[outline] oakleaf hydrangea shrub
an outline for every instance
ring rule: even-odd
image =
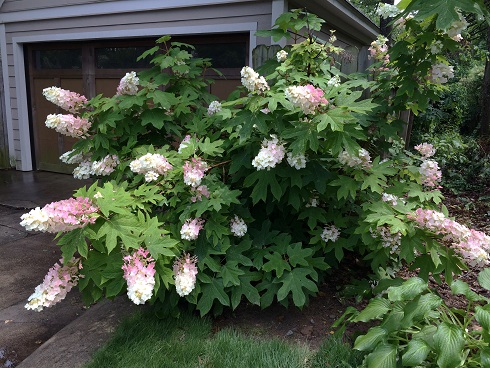
[[[134,303],[158,302],[174,312],[184,301],[204,314],[221,312],[225,307],[235,308],[243,301],[266,307],[276,302],[303,307],[318,290],[318,284],[328,278],[327,270],[339,264],[349,252],[366,261],[374,270],[402,261],[420,269],[421,277],[445,275],[447,279],[466,267],[463,258],[485,265],[488,261],[489,237],[451,223],[441,201],[437,163],[428,163],[429,148],[416,155],[402,150],[396,127],[385,122],[383,134],[373,134],[371,121],[379,114],[379,104],[363,96],[363,89],[375,86],[364,77],[343,75],[335,65],[341,49],[333,45],[334,35],[325,43],[314,37],[324,22],[313,15],[294,10],[279,17],[273,30],[262,35],[293,38],[294,43],[263,66],[267,73],[245,66],[241,73],[241,87],[223,102],[208,93],[209,81],[204,77],[210,61],[192,57],[192,46],[171,42],[169,36],[158,39],[157,45],[140,56],[151,58],[152,69],[139,73],[127,73],[112,97],[98,96],[88,101],[53,87],[48,94],[54,103],[69,108],[76,118],[89,122],[81,128],[63,128],[63,133],[82,132],[72,151],[63,155],[63,161],[78,164],[73,176],[96,179],[91,187],[78,189],[73,199],[36,209],[23,216],[23,223],[30,230],[57,232],[65,264],[78,263],[76,275],[67,271],[71,280],[76,280],[87,304],[126,293]],[[54,304],[36,296],[35,310]],[[65,125],[72,120],[59,118]]]

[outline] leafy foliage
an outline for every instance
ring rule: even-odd
[[[378,296],[372,299],[363,311],[352,309],[335,323],[340,324],[345,321],[356,322],[380,321],[378,326],[370,328],[367,333],[358,337],[353,348],[368,353],[361,367],[395,367],[397,361],[408,367],[424,366],[448,368],[459,367],[488,367],[487,347],[489,342],[490,314],[489,298],[472,291],[468,284],[460,280],[455,281],[450,285],[453,295],[462,295],[468,303],[464,310],[448,306],[422,279],[414,277],[404,281],[400,279],[400,285],[386,288],[380,286],[374,289]],[[480,272],[478,279],[481,286],[488,290],[490,277],[490,269],[487,268]]]

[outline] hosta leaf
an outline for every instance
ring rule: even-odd
[[[475,307],[475,312],[476,320],[479,322],[483,329],[485,329],[487,332],[490,331],[490,305],[485,305],[484,307],[478,306]]]
[[[396,359],[397,351],[396,346],[386,343],[382,343],[377,346],[375,350],[366,357],[366,362],[367,368],[392,368],[396,367]]]
[[[486,268],[478,274],[478,280],[480,285],[487,290],[490,290],[490,268]]]
[[[473,302],[478,301],[487,301],[488,299],[482,296],[471,290],[468,284],[460,280],[455,280],[451,285],[451,290],[453,294],[458,295],[462,295],[466,296],[467,299]]]
[[[388,299],[392,301],[398,301],[411,300],[413,299],[427,289],[427,283],[423,280],[417,277],[412,277],[406,281],[401,285],[397,287],[392,287],[388,288]]]
[[[364,335],[359,336],[355,341],[354,345],[354,349],[362,351],[369,351],[373,350],[376,346],[386,338],[388,334],[386,330],[380,327],[371,327],[368,332]]]
[[[490,349],[489,347],[485,347],[485,348],[480,349],[480,358],[481,366],[484,368],[489,368],[490,366]]]
[[[408,343],[406,352],[403,354],[402,359],[403,366],[416,366],[421,364],[426,359],[428,355],[431,350],[430,346],[427,343],[420,339],[413,339]]]
[[[463,353],[465,342],[462,330],[456,326],[443,322],[438,326],[437,331],[434,335],[434,343],[438,356],[437,363],[439,368],[451,368],[460,367],[464,358]]]
[[[353,320],[353,322],[366,322],[371,320],[376,319],[386,314],[390,309],[390,304],[389,300],[382,298],[372,298],[369,303]]]

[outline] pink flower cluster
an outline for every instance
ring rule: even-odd
[[[205,175],[205,173],[208,169],[208,164],[200,158],[192,158],[191,162],[187,161],[183,166],[184,182],[185,184],[195,188],[199,186],[202,180]]]
[[[45,98],[49,101],[65,110],[70,112],[74,114],[80,111],[87,102],[86,97],[77,93],[62,89],[58,87],[51,87],[43,89],[43,94]]]
[[[24,307],[29,310],[41,311],[45,308],[53,306],[65,298],[67,294],[78,282],[79,259],[73,259],[69,262],[68,262],[62,266],[58,263],[51,267],[45,276],[42,283],[36,287],[34,293],[28,298],[28,302]],[[64,261],[60,258],[60,264]]]
[[[207,186],[205,185],[201,185],[196,188],[191,187],[191,191],[194,195],[195,196],[191,197],[191,202],[196,203],[194,202],[201,201],[203,196],[207,198],[211,197],[210,196],[210,193]]]
[[[32,210],[28,213],[21,216],[22,221],[20,224],[29,230],[39,231],[53,233],[70,231],[77,228],[81,228],[96,221],[98,208],[94,206],[89,198],[83,197],[77,197],[50,203],[41,209],[38,207]]]
[[[187,295],[191,293],[195,286],[196,280],[196,276],[198,272],[196,265],[198,260],[196,256],[192,257],[188,254],[183,254],[183,256],[175,261],[173,268],[176,290],[178,294],[182,297]]]
[[[86,119],[82,118],[69,114],[48,114],[45,124],[48,128],[55,129],[59,133],[68,136],[76,138],[86,138],[88,131],[91,126],[91,122]]]
[[[139,174],[144,174],[146,182],[156,181],[160,175],[164,175],[168,171],[172,169],[172,166],[164,156],[159,154],[148,153],[140,157],[130,163],[130,168],[132,172]]]
[[[139,80],[139,79],[134,71],[131,72],[127,73],[126,73],[124,77],[120,80],[120,82],[117,88],[117,95],[134,95],[138,92]]]
[[[374,59],[379,62],[382,62],[383,66],[378,71],[385,71],[390,70],[386,67],[390,61],[390,57],[388,53],[388,46],[387,44],[388,40],[386,37],[379,35],[377,39],[371,43],[371,45],[368,50],[369,50],[369,58]]]
[[[254,71],[251,67],[246,66],[241,69],[241,82],[244,87],[250,92],[256,92],[260,93],[270,89],[264,77],[259,75],[258,73]]]
[[[185,149],[192,143],[196,143],[198,142],[197,138],[194,138],[194,142],[191,142],[191,136],[187,134],[181,142],[178,148],[178,152],[179,154],[183,152],[181,151]]]
[[[102,176],[106,176],[112,174],[110,173],[114,172],[115,168],[120,162],[120,161],[117,155],[107,155],[101,160],[92,162],[91,167],[91,174]]]
[[[190,240],[195,240],[198,238],[200,230],[202,229],[204,224],[204,220],[200,218],[196,218],[192,219],[188,219],[183,225],[180,232],[182,239],[192,241]]]
[[[453,220],[446,218],[444,214],[436,211],[419,208],[411,215],[407,217],[416,222],[419,227],[434,233],[438,235],[442,235],[444,240],[451,242],[454,250],[460,254],[469,265],[482,267],[489,264],[490,237],[482,232],[471,229]]]
[[[315,88],[313,85],[309,84],[305,86],[291,86],[286,89],[285,94],[286,98],[296,107],[299,107],[306,114],[310,114],[314,113],[317,108],[322,104],[328,104],[328,101],[324,97],[324,92],[319,88]]]
[[[422,162],[419,171],[422,177],[422,181],[425,186],[430,187],[438,187],[443,174],[440,170],[437,162],[433,160],[426,160]]]
[[[137,251],[130,255],[128,255],[123,258],[124,262],[122,268],[124,272],[123,276],[127,283],[127,294],[131,301],[138,305],[143,304],[152,297],[155,281],[155,262],[147,250],[140,247]]]
[[[257,156],[252,160],[252,164],[257,170],[261,170],[265,169],[269,170],[274,167],[282,161],[285,155],[285,149],[283,144],[280,144],[278,139],[276,135],[271,135],[271,140],[263,139],[262,146]]]
[[[430,157],[434,155],[436,151],[432,144],[426,143],[425,142],[418,145],[414,146],[414,149],[418,151],[423,157],[425,159]]]

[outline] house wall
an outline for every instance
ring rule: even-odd
[[[271,29],[272,2],[260,0],[240,1],[206,1],[189,0],[145,1],[129,0],[109,1],[79,0],[6,0],[0,10],[0,19],[4,24],[0,28],[1,55],[4,61],[3,72],[5,79],[5,92],[8,109],[6,109],[9,134],[9,154],[16,158],[16,168],[20,170],[32,170],[31,149],[23,44],[27,43],[72,40],[85,40],[158,36],[165,34],[183,35],[188,34],[223,33],[250,31],[250,48],[256,47],[256,40],[253,34],[257,29]],[[114,9],[118,9],[118,14],[114,14]],[[269,40],[262,39],[266,44]]]

